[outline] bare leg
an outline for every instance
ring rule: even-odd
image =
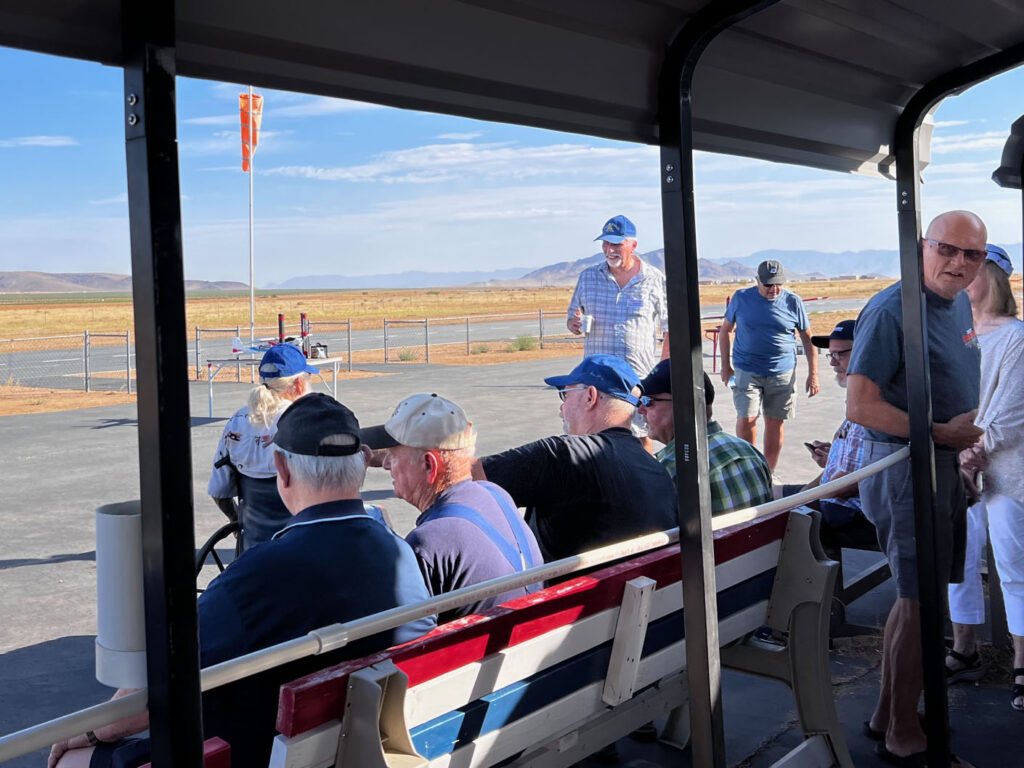
[[[977,647],[976,636],[976,625],[968,624],[961,624],[952,622],[954,645],[952,649],[963,655],[970,655],[974,653]],[[947,656],[947,666],[954,668],[960,664]]]
[[[94,750],[92,746],[84,748],[70,750],[64,753],[56,765],[56,768],[89,768],[91,758]]]
[[[736,432],[737,436],[753,445],[756,443],[756,432],[757,416],[750,418],[737,418],[736,425]]]
[[[904,756],[925,750],[927,743],[918,718],[918,703],[923,687],[919,606],[918,601],[905,598],[897,598],[887,622],[885,640],[888,646],[890,667],[889,704],[890,711],[885,741],[886,747],[895,754]]]
[[[764,444],[764,454],[773,472],[776,467],[780,455],[784,437],[784,421],[771,418],[765,415]]]

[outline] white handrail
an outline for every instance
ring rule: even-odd
[[[201,673],[201,689],[206,691],[299,659],[339,649],[352,642],[427,616],[435,615],[527,585],[556,578],[622,558],[656,549],[678,540],[678,527],[603,547],[507,576],[497,578],[459,589],[412,605],[402,606],[343,624],[335,624],[314,630],[303,636],[203,669]],[[8,735],[0,738],[0,763],[46,747],[53,743],[140,713],[147,707],[147,693],[141,692],[102,703]],[[908,457],[910,447],[904,447],[889,456],[847,475],[806,491],[754,507],[717,515],[712,519],[712,530],[717,531],[784,511],[817,499],[825,498]]]

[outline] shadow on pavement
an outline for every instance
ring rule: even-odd
[[[24,566],[41,565],[48,565],[67,562],[78,561],[95,561],[96,557],[95,550],[76,554],[72,553],[55,555],[43,558],[26,558],[6,560],[0,560],[0,570],[5,570]]]

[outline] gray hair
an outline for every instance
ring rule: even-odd
[[[318,492],[327,490],[350,491],[359,489],[364,481],[366,472],[366,462],[364,453],[360,451],[348,456],[314,456],[298,454],[276,447],[276,452],[281,454],[297,484],[307,487]],[[325,444],[342,444],[342,440],[349,436],[339,436],[338,442],[332,441],[332,435],[321,441]]]

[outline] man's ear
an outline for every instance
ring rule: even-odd
[[[290,486],[290,471],[287,462],[282,453],[278,451],[274,451],[273,459],[279,482],[284,488]]]
[[[427,473],[428,483],[433,484],[437,479],[442,469],[442,465],[438,453],[432,450],[425,450],[423,459]]]
[[[593,408],[597,406],[600,399],[599,391],[593,386],[588,386],[586,393],[587,397],[587,404],[588,408]]]

